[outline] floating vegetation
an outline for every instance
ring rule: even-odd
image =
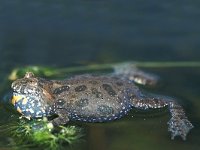
[[[25,148],[37,148],[46,149],[50,150],[65,149],[69,146],[80,141],[80,139],[83,135],[81,129],[78,127],[73,126],[69,126],[65,127],[66,126],[53,127],[51,123],[50,123],[45,119],[40,121],[36,120],[28,121],[20,118],[18,122],[16,121],[9,124],[0,126],[0,132],[9,135],[11,138],[10,143],[8,147],[20,149]]]
[[[131,65],[134,67],[153,68],[173,67],[200,67],[200,62],[196,62],[190,61],[186,62],[182,61],[184,62],[127,62],[108,64],[95,64],[83,66],[79,66],[63,68],[48,67],[42,66],[29,66],[17,68],[14,68],[13,70],[8,77],[9,80],[15,80],[20,77],[23,76],[28,71],[32,72],[37,75],[40,75],[48,77],[53,76],[58,76],[64,74],[77,72],[86,71],[94,71],[107,69],[111,69],[111,70],[115,68],[115,66],[120,65]]]

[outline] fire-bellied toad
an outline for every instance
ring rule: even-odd
[[[144,110],[168,107],[171,114],[171,118],[168,123],[168,130],[172,133],[171,137],[173,140],[175,136],[181,136],[185,141],[187,133],[194,127],[187,118],[182,107],[172,98],[155,95],[148,96],[142,92],[136,85],[135,82],[143,84],[152,84],[156,83],[156,77],[145,73],[134,68],[125,66],[116,66],[114,74],[104,75],[78,75],[65,80],[47,80],[43,78],[35,77],[33,73],[29,72],[25,74],[24,78],[18,79],[12,83],[13,95],[12,102],[18,111],[26,118],[34,118],[47,117],[55,114],[58,116],[51,121],[54,125],[66,124],[70,120],[76,120],[88,122],[104,122],[117,119],[125,115],[130,109],[135,108],[143,109]]]

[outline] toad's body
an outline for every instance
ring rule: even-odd
[[[65,124],[70,120],[76,120],[90,122],[103,122],[117,119],[123,116],[133,107],[143,109],[145,110],[151,108],[160,108],[168,106],[171,113],[172,117],[168,123],[169,125],[169,129],[172,133],[172,139],[179,134],[184,140],[188,132],[193,126],[187,119],[181,106],[171,99],[159,96],[145,96],[139,89],[131,79],[135,81],[140,81],[143,83],[149,84],[153,83],[151,76],[146,78],[145,79],[145,74],[138,73],[134,71],[122,74],[123,70],[118,69],[115,74],[105,76],[83,75],[79,75],[62,81],[54,80],[48,80],[36,77],[30,72],[26,73],[24,78],[16,80],[12,85],[13,91],[14,89],[12,102],[19,112],[23,114],[26,118],[36,118],[54,115],[55,114],[59,116],[51,121],[55,125]]]
[[[69,118],[75,120],[94,122],[99,122],[112,120],[120,117],[125,114],[130,110],[131,106],[130,98],[133,94],[137,96],[138,88],[127,81],[124,81],[118,78],[112,77],[97,76],[85,75],[80,75],[65,81],[62,85],[58,84],[58,85],[54,84],[53,90],[54,96],[58,99],[61,104],[58,104],[60,108],[64,108],[68,113]]]

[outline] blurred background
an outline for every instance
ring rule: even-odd
[[[0,74],[1,78],[5,78],[5,74],[10,72],[14,67],[22,67],[28,65],[40,65],[62,67],[98,63],[98,64],[105,63],[131,61],[200,61],[200,1],[196,0],[191,1],[183,0],[153,0],[149,1],[139,0],[130,1],[112,0],[105,1],[101,0],[70,1],[66,0],[36,0],[32,1],[22,0],[0,0]],[[155,90],[163,94],[172,95],[183,100],[183,104],[186,108],[187,112],[195,126],[195,128],[189,137],[188,141],[184,142],[179,139],[171,142],[166,123],[169,118],[168,114],[154,118],[149,118],[144,122],[144,117],[135,119],[131,117],[112,124],[90,125],[86,127],[92,131],[87,133],[86,143],[79,146],[83,149],[122,149],[126,150],[137,149],[184,149],[197,150],[200,145],[199,137],[200,133],[199,125],[200,105],[199,98],[200,72],[199,68],[186,68],[182,69],[174,68],[160,69],[149,70],[161,76],[166,85]],[[5,144],[0,142],[0,146]],[[135,132],[139,130],[139,133]]]
[[[156,61],[185,60],[199,60],[200,37],[200,19],[197,18],[200,14],[200,2],[196,0],[191,2],[187,1],[173,0],[163,1],[165,0],[158,0],[148,1],[138,0],[122,2],[121,0],[109,1],[76,1],[72,2],[68,1],[38,0],[34,1],[18,0],[1,1],[0,6],[0,66],[6,69],[18,65],[39,64],[64,66],[75,63],[108,62],[130,60],[152,60]]]

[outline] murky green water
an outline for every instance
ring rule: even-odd
[[[37,1],[13,0],[5,1],[0,0],[0,80],[2,85],[4,80],[13,68],[18,67],[23,67],[27,65],[43,65],[61,67],[66,67],[77,66],[86,64],[130,61],[200,61],[200,27],[200,21],[198,17],[200,14],[200,1],[190,1],[170,0],[166,1],[160,0],[155,0],[147,2],[142,0],[124,2],[118,1],[86,1],[78,3],[75,2],[43,0]],[[78,124],[85,129],[85,135],[82,142],[75,145],[72,149],[107,150],[115,150],[150,149],[154,150],[161,149],[166,150],[171,149],[184,150],[188,149],[193,150],[199,149],[200,145],[200,93],[199,95],[200,87],[200,68],[149,68],[148,71],[160,75],[162,84],[156,88],[147,90],[157,93],[176,97],[179,99],[186,110],[187,115],[195,127],[188,136],[187,141],[183,141],[177,137],[174,141],[170,140],[170,135],[167,131],[167,122],[170,115],[166,112],[159,112],[151,114],[139,113],[131,111],[129,116],[117,121],[111,123],[91,124]],[[1,104],[0,107],[0,122],[5,124],[12,120],[12,113]],[[0,146],[2,150],[9,142],[9,138],[0,133]],[[3,99],[8,90],[1,89],[0,98]]]

